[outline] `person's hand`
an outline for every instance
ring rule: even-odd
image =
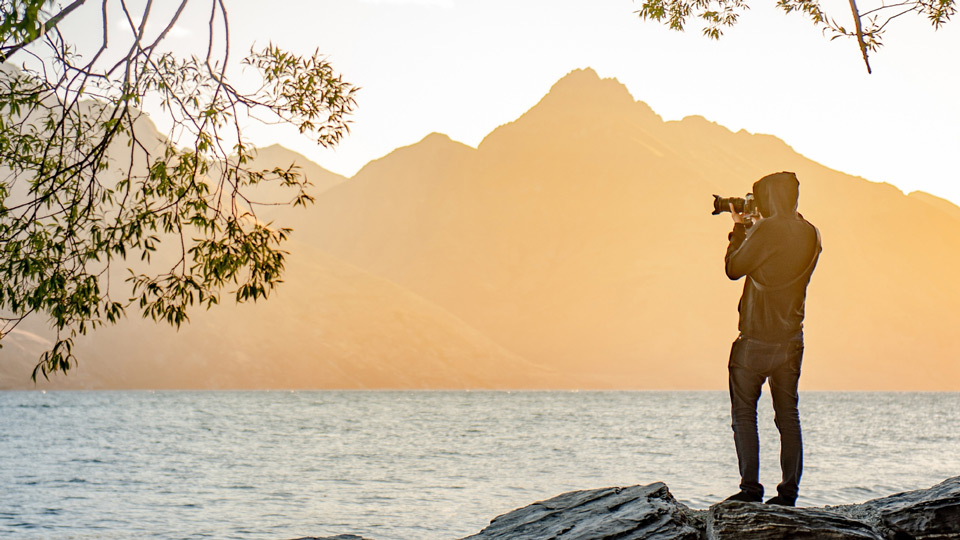
[[[734,222],[740,224],[744,224],[744,221],[741,215],[735,209],[733,203],[728,203],[729,205],[731,215]]]

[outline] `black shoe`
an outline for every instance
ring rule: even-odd
[[[725,499],[724,502],[730,501],[745,502],[762,502],[762,495],[756,495],[743,491],[741,491]]]
[[[778,505],[791,507],[795,507],[795,499],[787,499],[779,495],[771,498],[766,501],[765,504],[774,505]]]

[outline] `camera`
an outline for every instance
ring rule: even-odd
[[[718,195],[714,194],[714,209],[711,215],[718,215],[723,212],[730,212],[730,205],[732,204],[735,211],[740,214],[747,215],[754,215],[758,213],[756,202],[752,193],[747,193],[744,198],[735,197],[725,198]]]

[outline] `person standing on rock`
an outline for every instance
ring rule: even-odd
[[[752,186],[760,217],[752,226],[730,205],[735,227],[728,236],[729,242],[725,257],[726,274],[732,280],[746,278],[739,306],[739,335],[732,347],[728,364],[732,422],[741,478],[740,491],[726,500],[750,502],[762,502],[763,487],[759,481],[759,441],[757,423],[757,405],[764,381],[769,381],[777,427],[780,433],[782,482],[777,486],[778,494],[766,503],[795,506],[802,470],[802,440],[798,409],[798,386],[804,345],[802,327],[807,286],[822,250],[819,231],[798,213],[799,181],[793,172],[781,172],[764,176]]]

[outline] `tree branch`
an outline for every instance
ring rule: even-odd
[[[852,12],[856,30],[856,35],[868,73],[871,74],[872,72],[869,62],[867,49],[862,29],[860,15],[856,4],[856,0],[849,0],[850,7]]]
[[[76,0],[69,5],[56,15],[41,25],[40,31],[37,36],[15,46],[10,50],[0,55],[0,63],[4,62],[10,57],[18,51],[42,37],[48,32],[56,27],[59,22],[78,7],[86,2],[86,0]]]

